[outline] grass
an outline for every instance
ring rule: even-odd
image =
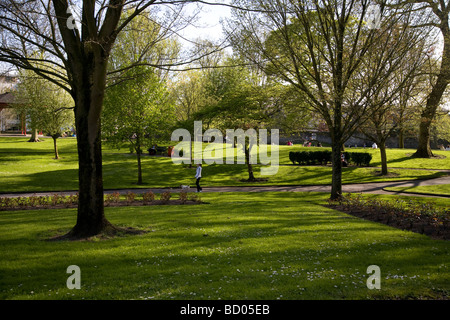
[[[356,218],[322,206],[326,203],[327,195],[315,193],[254,193],[240,194],[204,193],[201,198],[209,204],[197,206],[166,206],[106,208],[106,216],[113,224],[145,229],[151,231],[143,235],[73,242],[51,242],[46,239],[69,230],[75,223],[76,211],[71,209],[5,212],[0,213],[0,244],[2,254],[0,260],[0,299],[148,299],[152,300],[239,299],[297,300],[304,299],[397,299],[420,298],[438,299],[450,292],[449,247],[447,242],[432,240],[424,236]],[[81,268],[81,290],[70,290],[66,288],[67,268],[72,264]],[[366,285],[367,275],[366,271],[369,265],[378,265],[381,270],[381,290],[369,290]]]
[[[423,186],[409,187],[389,187],[385,188],[385,190],[390,191],[394,191],[410,193],[429,194],[434,194],[449,195],[450,197],[450,184],[444,184],[440,185]]]
[[[8,138],[2,137],[0,141],[0,193],[18,192],[58,191],[78,190],[78,170],[76,143],[74,138],[59,139],[60,160],[53,160],[52,139],[46,139],[39,143],[32,143],[26,142],[26,138]],[[140,186],[136,185],[137,177],[136,156],[129,153],[125,147],[120,150],[112,149],[109,145],[104,145],[103,161],[104,189],[166,187],[178,187],[183,184],[194,185],[195,168],[189,168],[185,165],[175,165],[168,157],[143,157],[143,175],[144,185]],[[258,182],[258,185],[322,185],[331,183],[331,167],[309,166],[297,166],[289,165],[288,152],[302,147],[280,146],[280,164],[277,174],[272,176],[260,176],[261,166],[255,165],[254,170],[257,178],[268,178],[268,182]],[[388,177],[380,176],[377,168],[359,168],[355,167],[343,168],[343,183],[351,183],[425,179],[441,176],[446,173],[430,170],[420,170],[423,159],[406,159],[410,166],[417,169],[391,169]],[[224,165],[213,164],[204,166],[204,177],[202,181],[203,186],[243,186],[249,184],[241,181],[248,178],[247,165]],[[411,150],[388,150],[388,158],[399,167],[402,162],[402,156]],[[430,168],[441,169],[450,168],[449,158],[427,160]],[[364,149],[368,152],[375,152],[370,149]],[[375,154],[374,165],[377,165]]]

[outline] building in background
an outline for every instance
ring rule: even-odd
[[[8,75],[0,75],[0,132],[15,132],[13,133],[21,132],[23,133],[25,129],[24,124],[21,118],[14,109],[15,102],[14,93],[16,86],[18,82],[18,78],[14,76]]]

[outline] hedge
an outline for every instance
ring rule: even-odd
[[[308,151],[290,152],[289,157],[290,161],[294,164],[298,163],[300,165],[325,165],[330,162],[331,164],[332,156],[331,151],[323,150],[325,151]],[[358,166],[369,166],[372,159],[372,155],[368,153],[364,152],[343,152],[345,159],[348,163],[352,163]]]

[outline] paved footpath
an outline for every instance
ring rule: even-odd
[[[450,195],[435,195],[408,193],[383,190],[387,187],[407,187],[426,186],[444,184],[450,184],[450,175],[439,178],[424,180],[382,182],[374,183],[348,184],[342,184],[343,193],[362,193],[383,194],[396,195],[432,197],[445,198],[450,198]],[[328,193],[331,192],[331,185],[311,185],[307,186],[295,185],[289,185],[287,186],[255,186],[203,187],[203,192],[324,192]],[[143,193],[149,191],[156,193],[161,193],[166,191],[175,192],[180,192],[182,188],[143,188],[140,189],[105,190],[105,193],[119,192],[121,194],[125,194],[128,192]],[[47,192],[25,193],[20,193],[0,194],[0,197],[12,197],[46,196],[56,194],[69,195],[76,194],[76,191],[66,191],[62,192]],[[195,193],[195,185],[187,191]]]

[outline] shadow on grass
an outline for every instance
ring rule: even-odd
[[[139,225],[151,228],[152,232],[136,236],[115,238],[107,241],[63,242],[38,242],[33,238],[49,228],[61,230],[75,219],[75,211],[54,210],[42,212],[39,219],[31,223],[36,230],[30,231],[30,215],[10,213],[10,217],[16,217],[14,236],[0,236],[2,245],[5,249],[3,258],[14,263],[14,268],[4,268],[2,296],[6,299],[19,296],[55,299],[65,298],[80,299],[136,299],[144,297],[160,299],[277,299],[282,295],[283,299],[364,299],[374,294],[383,297],[404,297],[407,293],[416,299],[433,293],[432,288],[448,289],[445,278],[434,278],[447,256],[447,248],[444,243],[375,223],[362,220],[319,206],[321,195],[273,194],[268,193],[263,195],[232,195],[225,198],[218,195],[210,199],[212,204],[201,208],[157,208],[137,208],[107,209],[106,214],[115,225]],[[383,275],[383,292],[371,293],[365,285],[367,267],[372,264],[380,265]],[[68,275],[64,270],[70,265],[80,266],[82,273],[82,290],[70,291],[65,287]],[[429,279],[424,283],[414,279],[417,274]],[[35,276],[25,282],[30,272]],[[51,217],[58,217],[56,222]]]

